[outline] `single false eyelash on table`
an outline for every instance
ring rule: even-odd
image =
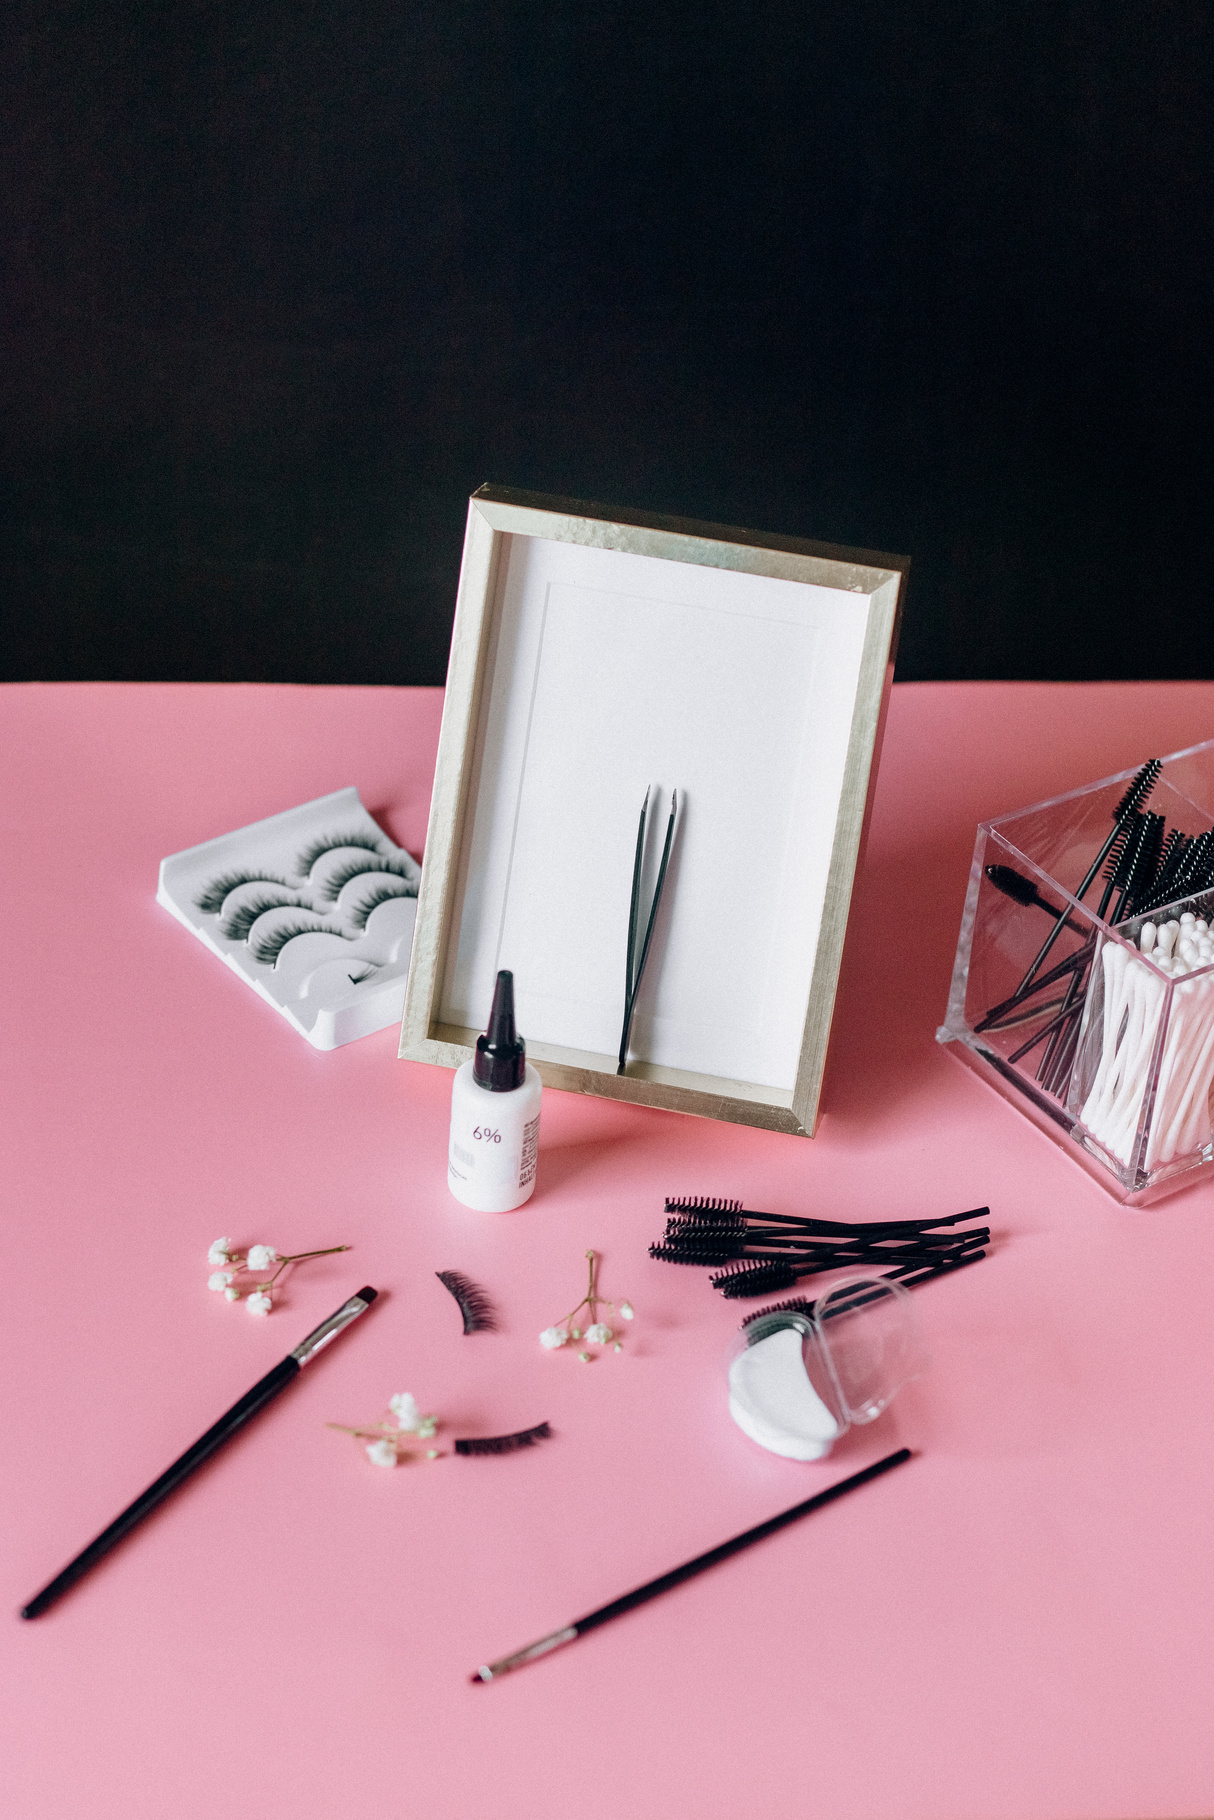
[[[176,854],[161,862],[157,900],[319,1049],[331,1049],[400,1020],[416,910],[420,864],[377,827],[352,786]]]
[[[435,1274],[458,1304],[463,1320],[463,1330],[465,1335],[480,1331],[497,1331],[497,1313],[486,1292],[458,1271],[440,1271]]]
[[[532,1428],[505,1435],[490,1437],[455,1439],[454,1444],[454,1453],[464,1456],[498,1454],[515,1451],[532,1446],[541,1440],[552,1438],[549,1422],[544,1421]]]

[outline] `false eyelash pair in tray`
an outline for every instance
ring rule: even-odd
[[[747,1315],[729,1350],[729,1414],[746,1435],[768,1451],[803,1462],[823,1458],[848,1428],[873,1422],[903,1386],[926,1370],[929,1360],[909,1292],[889,1277],[849,1274],[814,1301],[794,1298]]]
[[[416,860],[382,833],[351,786],[162,860],[156,899],[320,1049],[329,1050],[400,1021],[422,870]]]

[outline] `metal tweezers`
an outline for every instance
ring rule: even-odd
[[[640,816],[633,872],[626,963],[626,986],[624,1016],[620,1043],[617,1073],[623,1075],[626,1070],[629,1033],[636,1000],[649,949],[669,862],[677,813],[677,791],[672,791],[670,812],[657,879],[638,959],[637,944],[640,922],[640,897],[645,846],[647,815],[650,793],[647,789]]]

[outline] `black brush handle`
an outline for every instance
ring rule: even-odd
[[[512,1655],[481,1667],[470,1678],[474,1684],[488,1683],[514,1671],[664,1593],[911,1459],[911,1449],[902,1448],[834,1485],[636,1589]]]
[[[683,1205],[668,1201],[665,1210],[673,1219],[686,1221],[688,1230],[699,1224],[711,1227],[715,1221],[734,1219],[742,1221],[775,1222],[814,1234],[827,1235],[834,1234],[865,1237],[875,1234],[897,1236],[929,1231],[938,1227],[952,1226],[964,1220],[989,1215],[989,1206],[983,1206],[948,1216],[864,1222],[833,1221],[806,1216],[786,1216],[758,1210],[739,1209],[733,1214],[719,1214],[707,1209],[700,1215],[699,1210],[680,1211]]]
[[[576,1621],[572,1627],[577,1635],[585,1634],[680,1584],[909,1460],[913,1456],[910,1449],[902,1448],[842,1481],[740,1534]]]
[[[27,1604],[21,1608],[20,1615],[27,1620],[40,1616],[111,1550],[216,1451],[287,1386],[299,1374],[300,1364],[290,1355],[273,1368],[236,1403]]]

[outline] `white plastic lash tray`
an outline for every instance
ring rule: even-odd
[[[157,900],[248,983],[318,1049],[329,1050],[393,1024],[401,1018],[416,912],[420,865],[383,833],[362,804],[356,788],[351,786],[168,857],[160,863]]]

